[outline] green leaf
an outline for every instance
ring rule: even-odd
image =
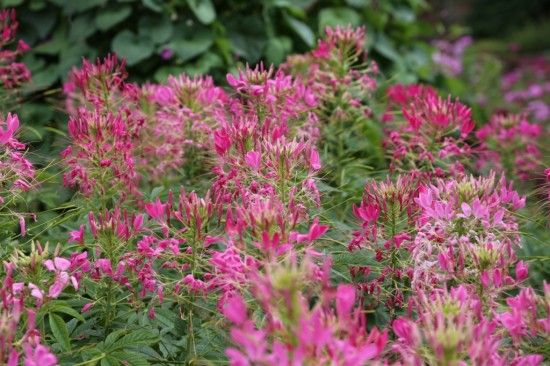
[[[285,15],[285,19],[288,24],[292,29],[309,47],[313,47],[315,44],[315,36],[313,32],[308,25],[292,17]]]
[[[277,37],[269,40],[267,44],[265,52],[267,61],[273,64],[277,64],[281,63],[284,59],[286,55],[291,49],[291,40],[286,37]]]
[[[142,0],[143,5],[148,8],[154,11],[159,13],[163,11],[162,4],[163,3],[159,3],[159,0]]]
[[[130,6],[122,6],[120,7],[111,7],[100,11],[97,15],[95,19],[95,23],[98,29],[105,31],[111,28],[125,19],[130,15],[132,10]]]
[[[154,50],[154,43],[149,37],[141,35],[136,35],[130,31],[125,30],[116,35],[112,42],[112,48],[119,56],[125,57],[129,66],[134,65],[151,56]]]
[[[118,359],[116,360],[124,361],[124,365],[125,364],[132,366],[149,366],[150,364],[144,357],[144,355],[138,352],[134,352],[129,350],[123,351],[116,351],[109,354],[109,356]]]
[[[65,321],[57,314],[49,314],[49,322],[51,329],[53,335],[57,341],[62,347],[65,351],[69,351],[71,348],[69,334]]]
[[[183,68],[184,72],[185,72],[192,76],[197,75],[203,75],[209,73],[210,69],[223,66],[223,62],[221,58],[217,54],[213,52],[208,51],[200,55],[200,56],[196,61],[190,64],[186,64]]]
[[[83,1],[63,1],[64,7],[64,13],[67,15],[74,15],[72,14],[83,12],[92,8],[102,6],[108,1],[106,0],[87,0]]]
[[[19,5],[24,2],[22,1],[24,0],[3,0],[2,2],[2,6],[7,8],[8,7],[14,7]]]
[[[72,317],[84,322],[85,320],[83,316],[78,312],[72,308],[66,305],[53,303],[53,304],[49,306],[49,310],[50,312],[59,313],[63,313],[72,316]]]
[[[359,14],[354,10],[350,8],[340,7],[336,7],[334,8],[327,8],[320,11],[319,16],[319,31],[324,33],[324,29],[328,26],[332,27],[340,25],[343,26],[349,25],[354,26],[358,26],[361,21]]]
[[[139,329],[141,330],[136,330],[124,336],[117,340],[113,343],[109,345],[106,339],[106,350],[109,351],[121,350],[128,347],[136,347],[148,345],[153,343],[158,340],[158,335],[152,332],[148,329]]]
[[[209,49],[213,43],[213,38],[211,34],[206,32],[200,32],[187,39],[181,39],[173,41],[167,45],[182,59],[183,63],[199,55]]]
[[[147,35],[152,39],[155,44],[165,43],[171,36],[173,32],[173,26],[168,16],[164,16],[160,17],[147,15],[140,18],[138,26],[139,32],[140,35],[147,36]]]
[[[391,40],[384,35],[383,34],[379,34],[374,45],[374,49],[382,55],[391,60],[395,62],[401,62],[401,57],[395,48]]]
[[[187,3],[191,9],[194,14],[201,23],[205,24],[209,24],[213,22],[216,18],[216,14],[215,9],[211,1],[212,0],[187,0]]]
[[[75,42],[80,42],[84,40],[95,32],[95,28],[89,24],[93,23],[92,15],[88,13],[84,13],[74,18],[70,25],[69,30],[69,40]]]

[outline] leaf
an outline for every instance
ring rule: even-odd
[[[199,21],[204,24],[209,24],[213,22],[216,18],[216,14],[215,9],[211,1],[212,0],[187,0],[187,3],[190,8]]]
[[[111,347],[116,341],[118,339],[126,332],[126,329],[119,329],[117,330],[112,332],[106,337],[104,342],[106,349]]]
[[[124,365],[125,364],[132,366],[146,366],[150,365],[150,364],[141,353],[128,350],[124,351],[118,351],[110,353],[109,356],[118,359],[116,360],[124,361]]]
[[[151,344],[158,340],[157,334],[153,333],[147,329],[139,329],[141,330],[136,330],[122,337],[115,342],[108,346],[106,339],[106,350],[110,352],[112,351],[119,350],[129,347],[137,347]]]
[[[143,5],[148,8],[154,11],[159,13],[162,12],[163,8],[162,7],[162,3],[159,3],[158,0],[142,0]]]
[[[374,45],[374,49],[382,55],[391,60],[395,62],[401,62],[401,57],[395,48],[392,42],[383,34],[379,34]]]
[[[268,62],[273,64],[277,64],[281,63],[284,59],[286,55],[291,49],[291,40],[286,37],[276,37],[270,39],[267,44],[265,52],[266,58]]]
[[[354,10],[349,8],[341,7],[336,7],[334,8],[327,8],[320,11],[319,16],[319,31],[324,33],[324,29],[328,26],[334,27],[339,25],[344,26],[348,25],[355,26],[359,26],[361,19],[358,13]]]
[[[53,335],[57,341],[62,347],[65,351],[69,351],[71,348],[69,334],[65,321],[57,314],[49,314],[49,322],[51,329]]]
[[[71,316],[83,322],[85,321],[84,317],[78,312],[72,308],[68,306],[61,304],[52,304],[54,305],[50,305],[50,311],[56,313],[63,313]]]
[[[138,26],[139,34],[144,36],[148,35],[152,39],[155,44],[165,43],[171,36],[173,32],[173,26],[168,16],[164,16],[160,17],[147,15],[140,18]]]
[[[74,15],[72,14],[83,12],[92,8],[102,6],[108,1],[106,0],[87,0],[85,1],[63,1],[62,3],[64,6],[64,13],[67,15]]]
[[[313,47],[315,44],[315,36],[313,32],[308,25],[296,19],[285,14],[285,20],[295,33],[299,35],[302,40],[310,47]]]
[[[124,30],[116,35],[112,42],[112,48],[119,56],[125,57],[129,66],[134,65],[147,58],[152,55],[154,48],[153,42],[149,37],[140,35],[141,36],[136,35],[130,31]]]
[[[84,13],[74,18],[71,23],[69,29],[69,40],[73,42],[70,43],[79,43],[87,38],[95,32],[95,28],[89,25],[93,23],[92,14]]]
[[[164,186],[158,186],[154,188],[153,188],[152,192],[151,190],[150,199],[151,201],[156,199],[156,198],[160,196],[160,195],[164,190]]]
[[[168,47],[172,49],[182,60],[184,62],[189,60],[199,55],[209,49],[213,42],[213,38],[211,34],[206,32],[201,32],[191,37],[193,38],[175,40],[168,44]]]
[[[130,15],[132,10],[130,6],[123,6],[121,7],[113,7],[102,10],[98,13],[95,19],[95,23],[98,29],[105,31],[111,28],[125,19]]]

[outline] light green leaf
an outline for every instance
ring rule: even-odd
[[[138,26],[139,30],[139,34],[144,36],[148,36],[152,39],[155,44],[165,43],[171,36],[173,32],[173,25],[168,16],[164,16],[160,17],[147,15],[140,18]]]
[[[154,50],[154,43],[149,37],[141,35],[139,36],[127,30],[125,30],[116,35],[112,42],[112,49],[120,56],[125,58],[129,66],[134,65],[151,56]]]
[[[95,23],[98,29],[105,31],[111,28],[125,19],[130,15],[132,10],[130,6],[122,6],[120,7],[113,7],[102,10],[98,13],[95,19]]]
[[[284,59],[286,55],[291,49],[291,40],[286,37],[277,37],[269,40],[267,44],[265,52],[267,61],[273,64],[277,64],[281,63]]]
[[[361,21],[359,14],[354,10],[350,8],[340,7],[336,7],[332,8],[327,8],[320,11],[319,16],[319,31],[323,33],[327,26],[333,27],[338,25],[343,26],[349,25],[354,26],[358,26]]]
[[[295,33],[298,34],[303,41],[310,47],[313,47],[315,44],[315,36],[313,32],[308,25],[294,18],[289,16],[285,16],[285,20]]]
[[[201,32],[188,39],[182,39],[176,40],[168,44],[168,47],[172,49],[182,60],[184,62],[189,60],[199,55],[209,49],[213,42],[213,38],[211,34],[206,32]]]
[[[49,311],[56,313],[63,313],[71,316],[81,321],[85,321],[84,317],[78,312],[72,308],[62,304],[54,304],[49,307]]]
[[[213,22],[216,18],[216,14],[215,9],[211,1],[212,0],[187,0],[187,3],[199,21],[204,24],[209,24]]]

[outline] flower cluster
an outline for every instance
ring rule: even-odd
[[[488,168],[504,172],[508,177],[517,177],[523,181],[527,181],[533,177],[533,173],[542,171],[541,158],[542,153],[538,147],[539,139],[542,134],[542,128],[540,124],[529,123],[524,115],[512,114],[496,114],[491,117],[490,121],[476,132],[476,137],[481,141],[480,154],[481,159],[478,161],[479,169],[486,169]]]
[[[419,86],[397,86],[390,88],[388,93],[392,102],[401,107],[402,118],[388,118],[386,138],[384,144],[390,155],[390,169],[399,172],[408,172],[428,177],[442,177],[446,175],[460,176],[465,170],[464,165],[472,155],[472,149],[467,140],[468,136],[475,126],[471,116],[471,110],[460,102],[438,96],[432,89]]]
[[[519,250],[524,244],[520,216],[527,199],[513,189],[507,178],[487,169],[505,168],[508,153],[520,167],[505,172],[525,178],[540,154],[535,141],[543,134],[539,128],[514,115],[498,116],[475,134],[480,141],[484,167],[473,165],[474,127],[469,107],[424,85],[396,85],[389,88],[387,102],[377,100],[376,65],[367,59],[364,28],[330,27],[313,52],[290,57],[282,67],[249,66],[226,76],[227,88],[216,85],[210,76],[171,75],[165,83],[130,84],[124,62],[113,55],[93,63],[84,59],[81,69],[73,69],[65,86],[69,144],[61,156],[64,184],[79,191],[44,228],[45,235],[31,226],[32,240],[18,242],[13,234],[1,249],[3,286],[0,290],[0,363],[9,365],[102,364],[194,364],[225,362],[235,366],[260,365],[420,365],[424,364],[537,365],[543,362],[549,330],[550,287],[544,283],[544,295],[526,285],[534,268]],[[26,147],[15,138],[20,121],[10,113],[0,123],[0,167],[2,216],[14,216],[10,200],[34,186],[35,171],[24,155]],[[369,157],[374,152],[388,152],[389,160]],[[367,176],[366,169],[381,168]]]
[[[16,61],[19,56],[31,48],[21,39],[16,41],[16,33],[19,24],[16,19],[16,14],[14,9],[5,9],[0,12],[0,27],[1,31],[0,44],[0,82],[3,88],[8,89],[14,89],[30,80],[31,74],[26,64]],[[16,42],[17,44],[13,50],[12,44]]]
[[[266,317],[266,322],[258,327],[250,314],[244,299],[239,295],[235,295],[228,300],[224,308],[224,315],[232,323],[231,338],[237,347],[226,349],[231,365],[242,366],[258,364],[279,365],[314,365],[318,364],[361,365],[377,359],[386,346],[387,334],[379,331],[375,328],[367,332],[364,316],[355,305],[356,297],[355,290],[352,285],[341,284],[336,288],[330,288],[328,280],[330,265],[325,265],[321,268],[308,262],[307,257],[300,266],[292,262],[273,266],[263,275],[257,275],[252,278],[253,293]],[[311,289],[307,288],[309,281],[323,287],[322,296],[312,308]]]
[[[472,38],[468,36],[464,36],[452,42],[443,39],[437,40],[432,43],[436,50],[432,56],[434,62],[441,70],[445,75],[454,76],[460,75],[463,71],[463,56],[466,49],[472,42]]]

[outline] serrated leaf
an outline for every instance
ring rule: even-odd
[[[111,347],[116,341],[118,339],[126,332],[126,329],[119,329],[117,330],[112,332],[106,337],[104,342],[106,349]]]
[[[109,345],[108,345],[106,341],[106,350],[109,351],[121,350],[127,347],[136,347],[144,345],[148,345],[153,343],[158,340],[157,334],[153,333],[149,330],[145,329],[134,331],[122,337],[115,342]]]
[[[105,9],[100,11],[97,15],[95,19],[95,23],[98,29],[102,31],[106,31],[119,23],[125,19],[130,15],[132,10],[130,6],[123,6],[121,7],[114,7]]]
[[[59,315],[55,314],[49,314],[49,322],[52,333],[54,337],[64,350],[69,351],[71,348],[69,333],[65,322]]]
[[[126,364],[132,366],[149,366],[150,364],[145,358],[143,354],[129,350],[124,351],[116,351],[109,354],[112,357],[122,361]]]
[[[204,24],[209,24],[213,22],[216,17],[216,12],[211,0],[187,0],[187,3],[190,8],[199,21]]]

